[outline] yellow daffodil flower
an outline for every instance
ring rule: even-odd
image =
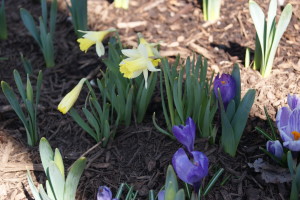
[[[115,0],[114,3],[115,7],[118,8],[128,9],[129,5],[129,0]]]
[[[122,53],[129,58],[127,58],[121,61],[120,66],[120,72],[124,74],[124,78],[125,77],[130,79],[138,77],[141,73],[143,73],[145,81],[145,88],[147,88],[148,70],[153,72],[158,71],[160,71],[160,69],[154,68],[159,65],[160,59],[155,59],[153,52],[151,54],[147,49],[147,45],[145,44],[140,43],[137,49],[126,49],[122,50]]]
[[[64,114],[65,114],[69,111],[76,101],[77,100],[83,85],[86,80],[86,78],[82,78],[78,84],[62,99],[58,106],[58,110]]]
[[[98,56],[100,57],[104,55],[105,51],[105,49],[102,43],[103,39],[110,33],[115,31],[117,30],[112,28],[104,31],[84,31],[78,30],[78,31],[86,34],[82,36],[84,37],[77,40],[78,44],[79,42],[80,50],[85,52],[86,53],[89,48],[93,45],[96,44],[96,51]]]

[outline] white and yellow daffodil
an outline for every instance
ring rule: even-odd
[[[143,38],[142,34],[138,33],[139,41],[140,44],[144,44],[146,46],[148,55],[150,57],[160,58],[161,57],[156,47],[159,44],[157,43],[149,43]]]
[[[80,50],[85,52],[86,53],[89,48],[93,45],[96,44],[96,51],[98,56],[100,57],[104,55],[105,51],[105,49],[102,43],[103,39],[110,33],[115,31],[117,30],[112,28],[104,31],[84,31],[78,30],[78,31],[86,34],[82,36],[84,38],[80,38],[76,41],[79,43],[80,49]]]
[[[115,7],[118,8],[128,9],[129,5],[129,0],[115,0],[114,3]]]
[[[82,88],[84,83],[86,80],[86,78],[82,78],[76,86],[62,99],[58,106],[58,110],[64,114],[65,114],[69,111],[76,101],[77,100]]]
[[[159,71],[161,70],[154,67],[157,67],[160,61],[160,59],[155,59],[153,52],[148,49],[146,44],[140,43],[137,49],[126,49],[122,50],[122,53],[129,58],[127,58],[121,61],[120,66],[120,72],[124,74],[124,78],[125,77],[130,79],[138,77],[141,73],[143,73],[145,81],[145,88],[147,88],[148,70],[152,72]]]

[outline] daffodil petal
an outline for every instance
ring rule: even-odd
[[[124,49],[120,51],[126,56],[131,58],[135,58],[140,57],[140,53],[139,52],[137,49]]]
[[[85,52],[86,53],[89,48],[94,44],[95,44],[95,42],[91,40],[84,38],[80,38],[76,41],[79,43],[80,50]]]
[[[98,56],[100,57],[104,55],[105,53],[105,49],[102,43],[103,42],[96,42],[96,51]]]
[[[146,57],[148,57],[148,54],[146,46],[143,44],[139,44],[138,49],[139,53],[140,51],[141,56]]]
[[[145,81],[145,87],[147,90],[147,86],[148,74],[148,70],[143,70],[143,73]]]

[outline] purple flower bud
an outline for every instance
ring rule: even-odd
[[[119,200],[115,198],[113,199],[112,198],[112,193],[110,189],[108,187],[104,186],[101,186],[98,188],[97,199],[98,200]]]
[[[158,200],[165,200],[165,190],[161,190],[158,194]]]
[[[229,74],[222,74],[221,77],[217,76],[216,77],[214,81],[214,92],[217,99],[218,97],[218,87],[220,90],[220,92],[225,109],[226,108],[229,102],[235,97],[236,93],[236,83],[233,77]]]
[[[172,162],[174,169],[176,172],[178,177],[183,181],[194,186],[195,192],[198,192],[199,189],[201,184],[201,180],[208,174],[208,168],[209,162],[207,156],[203,153],[198,151],[194,151],[190,152],[190,154],[191,160],[188,156],[184,150],[184,149],[181,148],[173,155]]]
[[[288,96],[287,101],[290,108],[292,110],[297,109],[295,108],[300,107],[300,97],[299,99],[296,95],[292,95],[288,94]]]
[[[278,158],[281,159],[281,158],[283,154],[283,148],[281,144],[278,140],[274,141],[269,140],[268,142],[267,140],[266,147],[268,152],[269,152]]]
[[[186,124],[185,126],[181,125],[177,126],[173,126],[172,131],[174,135],[179,142],[184,145],[186,149],[190,152],[193,151],[194,148],[195,136],[196,127],[194,121],[190,117],[186,120]]]

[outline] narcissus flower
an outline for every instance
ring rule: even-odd
[[[82,36],[84,37],[77,40],[78,44],[79,42],[80,50],[85,52],[86,53],[89,48],[93,45],[96,44],[96,51],[98,56],[100,57],[105,54],[105,49],[102,43],[103,39],[110,33],[116,31],[116,29],[112,29],[114,28],[103,31],[84,31],[78,30],[78,31],[86,34]]]
[[[185,146],[186,150],[187,150],[190,152],[194,150],[194,146],[195,136],[196,127],[194,121],[190,117],[186,120],[186,124],[185,126],[181,125],[177,126],[173,126],[172,131],[174,135],[179,142]]]
[[[229,102],[235,97],[236,93],[236,83],[233,77],[229,74],[222,74],[221,77],[217,76],[214,81],[214,92],[217,99],[218,97],[218,87],[220,90],[220,92],[225,109],[226,108]]]
[[[127,58],[121,61],[120,66],[120,72],[124,74],[124,78],[125,77],[130,79],[138,77],[141,73],[143,73],[145,81],[145,86],[147,89],[148,70],[152,72],[159,71],[161,70],[154,67],[157,67],[160,61],[160,59],[155,59],[153,56],[153,52],[148,52],[147,47],[147,45],[145,44],[140,43],[137,49],[124,49],[123,48],[122,53],[129,58]]]
[[[180,148],[173,156],[172,160],[172,164],[179,178],[183,181],[194,186],[194,191],[197,193],[201,185],[201,182],[204,177],[207,176],[209,163],[207,156],[204,153],[197,151],[188,152],[189,156],[187,154],[184,150],[184,149]]]
[[[274,141],[269,140],[268,142],[267,140],[266,147],[267,151],[269,152],[278,158],[281,159],[281,158],[283,154],[283,148],[281,144],[278,140]]]
[[[62,99],[58,106],[58,110],[64,114],[65,114],[69,111],[76,101],[77,100],[83,85],[86,79],[87,78],[82,78],[78,84]]]
[[[119,200],[115,198],[112,198],[112,193],[110,189],[108,187],[104,186],[100,186],[98,189],[97,198],[97,200]]]

